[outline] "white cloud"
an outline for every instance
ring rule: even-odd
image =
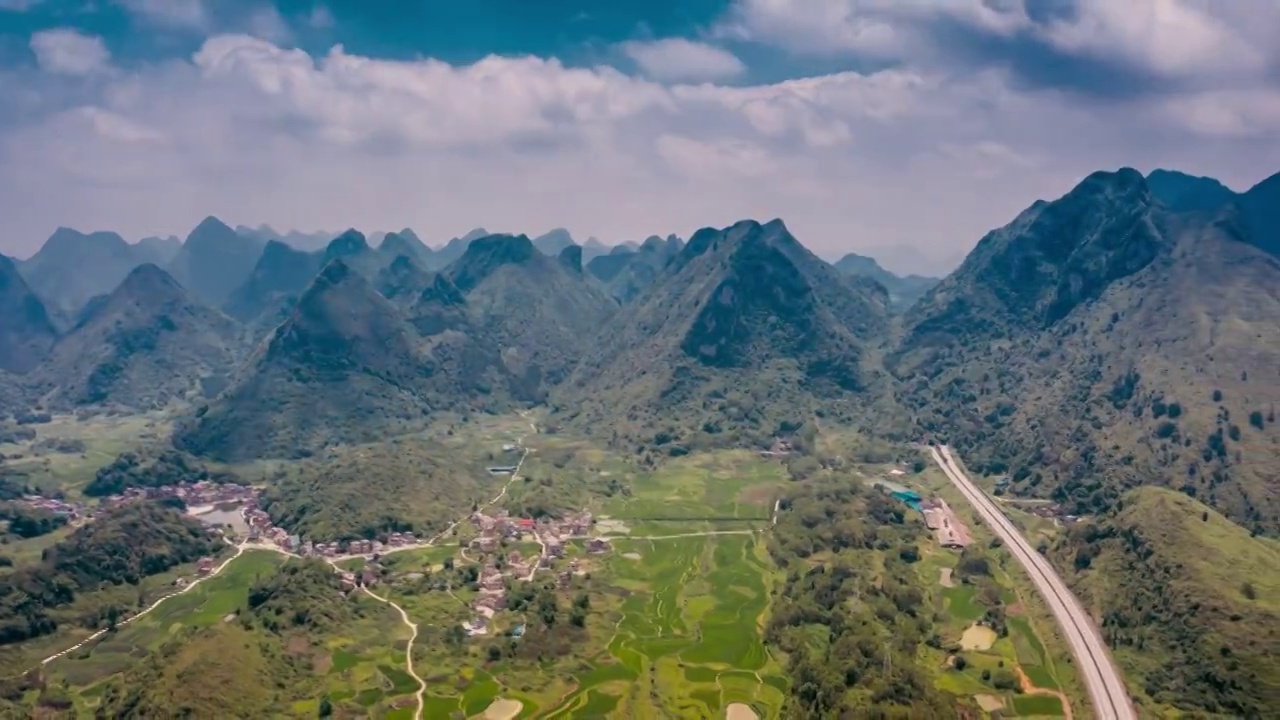
[[[179,29],[206,30],[210,26],[211,16],[203,0],[114,0],[119,4],[146,22],[163,27]]]
[[[35,55],[40,68],[48,72],[67,75],[80,76],[88,75],[106,69],[110,62],[110,53],[101,37],[82,34],[74,29],[60,28],[36,32],[30,40],[30,46]]]
[[[635,41],[622,43],[622,51],[648,76],[657,80],[682,81],[721,80],[738,76],[746,70],[745,65],[731,52],[705,43],[679,38],[669,38],[645,42]]]
[[[1091,170],[1122,165],[1179,167],[1242,185],[1280,168],[1280,149],[1262,129],[1280,130],[1280,106],[1234,90],[1091,105],[1062,93],[1026,90],[1000,69],[966,75],[906,66],[869,73],[850,72],[758,85],[676,84],[629,76],[609,67],[568,67],[553,59],[495,56],[462,67],[435,60],[391,61],[358,56],[338,47],[318,57],[243,34],[210,37],[192,58],[94,75],[45,101],[64,105],[0,132],[0,215],[9,219],[7,252],[31,251],[57,225],[111,228],[131,236],[185,232],[208,213],[236,223],[297,227],[414,227],[424,238],[442,240],[478,225],[522,230],[566,226],[579,235],[618,241],[752,218],[782,217],[803,242],[828,254],[895,244],[914,245],[935,256],[951,256],[1040,197],[1058,196]],[[52,83],[48,73],[0,74],[0,97],[25,97]]]
[[[1173,77],[1192,77],[1213,73],[1254,73],[1266,70],[1267,60],[1263,49],[1253,47],[1248,39],[1229,25],[1207,6],[1178,0],[1131,0],[1119,3],[1108,0],[1078,0],[1077,14],[1069,20],[1049,23],[1042,35],[1054,46],[1064,51],[1110,59],[1122,59],[1162,75]],[[1280,17],[1275,11],[1259,10],[1271,13],[1273,22]],[[1246,14],[1236,16],[1240,21],[1252,19]]]
[[[867,3],[856,0],[739,0],[726,18],[713,29],[712,34],[719,37],[764,42],[778,45],[799,54],[827,54],[849,52],[881,57],[896,56],[901,52],[904,42],[901,32],[883,19],[862,13],[863,9],[876,9],[892,0],[873,0]]]

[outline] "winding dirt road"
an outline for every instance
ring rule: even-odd
[[[1046,602],[1067,639],[1076,662],[1082,673],[1095,714],[1101,720],[1137,720],[1137,715],[1121,675],[1091,618],[1046,559],[1036,552],[1013,524],[961,469],[946,446],[929,447],[933,459],[966,498],[987,524],[1006,544],[1015,558],[1023,567]]]

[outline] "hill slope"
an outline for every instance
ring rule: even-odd
[[[1182,493],[1147,486],[1124,495],[1116,510],[1095,522],[1073,527],[1069,535],[1049,552],[1095,617],[1131,684],[1154,702],[1193,712],[1206,712],[1232,717],[1263,717],[1280,705],[1280,546],[1274,539],[1257,537]]]
[[[239,321],[247,323],[262,315],[266,311],[283,303],[292,302],[311,282],[322,266],[319,255],[298,250],[279,240],[268,241],[248,278],[231,295],[223,307],[226,313]]]
[[[223,376],[231,370],[240,352],[238,326],[225,315],[193,302],[173,278],[152,264],[138,266],[113,293],[100,302],[82,322],[54,345],[47,360],[31,373],[32,382],[46,395],[46,402],[55,408],[106,403],[136,408],[155,408],[199,393],[201,382]]]
[[[0,254],[0,370],[19,373],[25,373],[37,365],[45,356],[57,337],[57,332],[43,303],[30,288],[11,259]]]
[[[649,292],[605,327],[566,386],[555,395],[568,421],[631,436],[670,426],[675,432],[661,432],[667,443],[698,428],[709,434],[742,430],[756,439],[773,434],[781,423],[799,424],[820,411],[836,417],[851,417],[884,387],[879,373],[865,366],[867,348],[879,344],[887,328],[887,301],[882,288],[853,287],[826,263],[808,253],[777,220],[764,225],[748,220],[722,230],[701,229],[668,265]]]
[[[189,234],[180,250],[167,267],[168,271],[189,291],[194,299],[212,307],[220,307],[239,286],[249,277],[262,252],[264,241],[239,234],[216,218],[208,216]]]
[[[466,333],[499,355],[503,370],[515,378],[522,389],[516,393],[528,399],[538,399],[547,389],[565,379],[599,327],[610,317],[617,305],[582,275],[580,261],[576,271],[562,260],[541,254],[526,236],[495,235],[474,240],[460,259],[441,272],[458,294],[455,299],[444,284],[437,286],[447,306],[462,307]],[[427,307],[421,303],[415,314],[421,319]]]
[[[227,460],[305,455],[330,443],[367,441],[383,437],[391,427],[417,422],[452,397],[439,395],[431,365],[415,333],[398,312],[359,275],[339,259],[328,264],[301,297],[289,316],[238,372],[229,388],[175,433],[175,444],[193,453]]]
[[[1280,528],[1280,488],[1270,464],[1280,449],[1273,407],[1280,399],[1280,260],[1259,250],[1232,206],[1216,217],[1174,213],[1155,200],[1142,176],[1127,169],[1112,173],[1095,173],[1058,201],[1035,204],[1011,224],[986,236],[962,266],[906,313],[903,339],[888,364],[903,381],[901,396],[925,432],[947,437],[961,448],[970,465],[994,473],[1012,472],[1014,491],[1049,494],[1084,514],[1106,508],[1125,487],[1152,482],[1185,488],[1249,527]]]

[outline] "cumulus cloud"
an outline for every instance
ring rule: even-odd
[[[1011,72],[1016,81],[1035,87],[1052,87],[1095,96],[1159,94],[1189,87],[1274,84],[1280,61],[1280,5],[1273,3],[1225,3],[1207,0],[948,0],[736,0],[711,33],[716,36],[774,45],[796,54],[839,56],[953,69],[1001,67]]]
[[[0,74],[0,96],[22,98],[39,91],[45,100],[0,131],[0,214],[9,219],[6,252],[30,252],[58,225],[113,229],[131,236],[185,232],[208,213],[231,222],[306,229],[353,226],[368,229],[409,226],[437,242],[479,225],[534,232],[557,225],[614,242],[729,223],[745,217],[782,217],[803,242],[827,255],[902,243],[948,260],[1038,198],[1058,196],[1091,170],[1122,165],[1179,167],[1242,186],[1280,168],[1280,148],[1257,129],[1280,122],[1280,105],[1231,88],[1093,104],[1058,89],[1028,87],[1004,66],[978,67],[962,73],[924,63],[759,84],[680,83],[630,75],[609,67],[571,67],[551,58],[494,56],[466,66],[429,59],[394,61],[360,56],[339,46],[317,56],[245,34],[209,37],[193,57],[100,74],[51,94],[48,73]],[[975,18],[1003,33],[1003,19]]]
[[[35,55],[40,68],[48,72],[67,75],[80,76],[89,75],[107,68],[110,61],[110,53],[101,37],[82,34],[74,29],[58,28],[39,32],[33,35],[30,41],[30,46]]]
[[[721,80],[741,75],[746,69],[745,65],[731,52],[705,43],[679,38],[668,38],[646,42],[634,41],[625,43],[621,46],[625,54],[648,76],[659,80],[684,81]]]

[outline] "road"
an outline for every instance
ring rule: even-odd
[[[398,611],[404,624],[410,628],[412,634],[407,644],[405,661],[408,674],[418,683],[418,689],[415,694],[417,708],[414,717],[418,719],[422,718],[425,704],[424,696],[425,690],[425,681],[416,672],[413,665],[412,649],[418,635],[418,625],[411,621],[406,611],[398,603],[374,593],[365,586],[361,586],[362,591],[369,596],[389,605]]]
[[[1016,527],[962,470],[946,446],[928,448],[934,460],[980,515],[988,526],[1000,537],[1018,562],[1022,565],[1045,600],[1067,639],[1077,666],[1081,670],[1095,715],[1101,720],[1138,720],[1121,675],[1091,618],[1046,559],[1033,549]]]

